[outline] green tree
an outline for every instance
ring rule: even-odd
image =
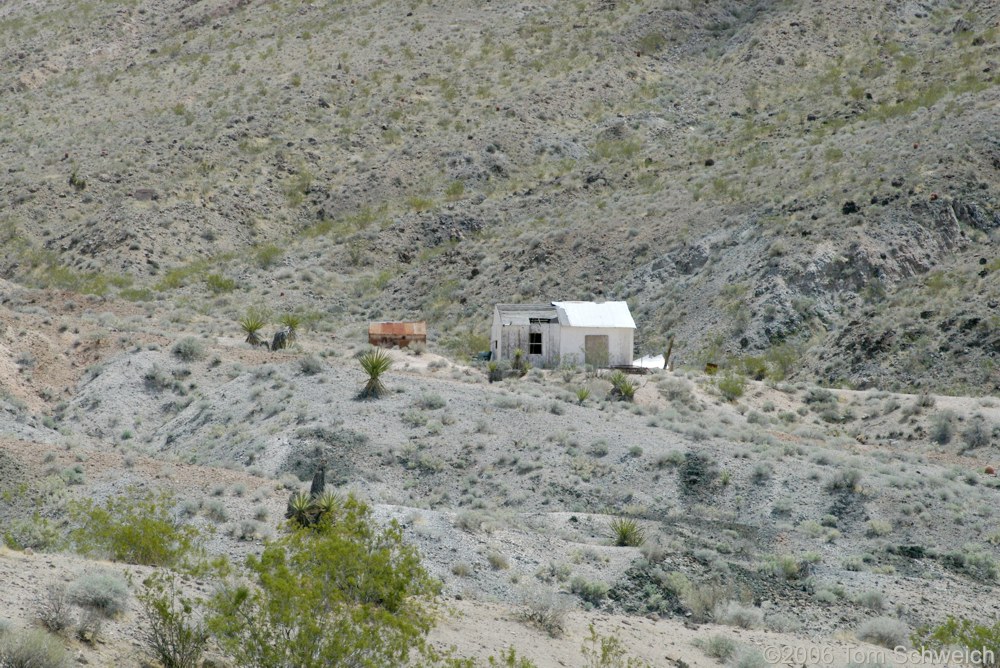
[[[260,557],[248,557],[249,584],[227,587],[212,600],[209,625],[223,647],[242,666],[264,668],[370,667],[407,664],[413,652],[430,657],[432,653],[424,638],[433,625],[432,598],[439,589],[420,564],[416,549],[403,543],[402,529],[395,522],[382,529],[372,521],[368,507],[351,497],[308,529],[291,526],[290,532],[266,546]]]

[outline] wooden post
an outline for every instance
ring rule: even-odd
[[[670,358],[674,341],[674,337],[672,334],[670,338],[669,338],[667,350],[665,354],[664,369],[673,370],[669,363]]]

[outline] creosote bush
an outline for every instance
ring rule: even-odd
[[[195,606],[200,602],[184,597],[181,591],[179,574],[167,571],[157,571],[145,579],[137,596],[143,623],[140,627],[140,634],[150,654],[160,662],[164,668],[196,668],[201,660],[209,635],[206,626],[194,616]]]
[[[70,502],[68,507],[71,519],[77,525],[70,533],[70,540],[81,553],[100,556],[132,564],[168,566],[181,565],[186,559],[199,551],[199,532],[195,527],[181,523],[174,517],[174,499],[167,493],[155,494],[150,491],[143,492],[136,488],[130,488],[126,495],[108,498],[102,505],[90,499]]]
[[[728,370],[717,380],[717,387],[724,398],[728,401],[733,401],[742,396],[745,390],[746,382],[746,378],[734,370]]]
[[[407,665],[414,654],[425,655],[431,651],[424,638],[433,625],[432,599],[438,592],[438,585],[421,566],[416,550],[404,541],[401,527],[395,521],[383,529],[372,520],[369,508],[352,497],[336,510],[306,529],[291,525],[288,534],[266,545],[262,553],[246,560],[251,583],[235,583],[224,588],[212,601],[209,625],[223,648],[241,665],[269,666],[292,665],[302,668],[316,668],[338,665]]]
[[[992,652],[994,662],[984,664],[984,668],[994,668],[998,665],[1000,656],[1000,621],[996,621],[989,625],[965,618],[957,618],[949,615],[945,622],[938,626],[924,626],[919,628],[912,634],[910,639],[914,648],[919,649],[941,650],[958,647],[973,651]]]

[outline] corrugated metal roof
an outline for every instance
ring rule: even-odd
[[[552,302],[558,311],[560,324],[564,326],[581,327],[614,328],[626,328],[635,329],[636,326],[625,301],[615,301],[599,303],[578,301],[570,301],[566,302]]]
[[[529,319],[558,319],[557,309],[552,304],[498,304],[496,307],[500,316],[501,323],[505,325],[512,324],[517,324],[521,325],[528,324]]]

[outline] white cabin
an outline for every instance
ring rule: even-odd
[[[596,367],[631,365],[633,358],[634,334],[636,326],[625,301],[599,302],[566,301],[547,304],[498,304],[495,308],[491,336],[492,360],[512,360],[516,350],[520,349],[533,366],[554,367],[565,364],[576,366],[584,364]]]

